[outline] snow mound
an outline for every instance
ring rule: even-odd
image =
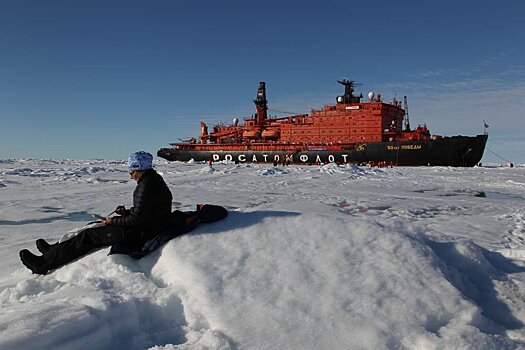
[[[219,234],[212,232],[184,237],[167,245],[151,273],[165,285],[180,289],[188,327],[195,329],[221,330],[249,348],[265,347],[270,348],[317,348],[339,348],[344,344],[352,344],[357,348],[469,348],[483,341],[489,348],[512,345],[509,341],[493,335],[520,328],[521,321],[513,318],[509,310],[505,311],[497,301],[495,287],[502,281],[508,280],[505,274],[521,271],[500,255],[485,251],[470,242],[458,243],[432,242],[413,227],[398,222],[389,227],[370,222],[357,222],[342,218],[330,223],[330,229],[326,230],[326,218],[315,218],[294,213],[253,212],[249,213],[233,213],[229,226]],[[447,259],[448,246],[460,249],[451,260]],[[248,314],[242,312],[247,307],[253,311]],[[274,334],[287,334],[276,339]],[[411,293],[401,293],[400,288]]]
[[[333,174],[338,173],[354,175],[363,176],[371,175],[375,175],[383,173],[383,171],[377,168],[361,168],[357,166],[352,164],[338,165],[333,163],[329,163],[318,168],[320,173]]]
[[[282,168],[276,167],[269,167],[264,169],[256,171],[256,174],[264,176],[270,176],[280,174],[287,174],[290,172],[287,170]]]

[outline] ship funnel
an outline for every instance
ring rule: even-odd
[[[259,87],[256,98],[254,102],[256,106],[257,113],[256,118],[256,123],[258,126],[262,126],[267,118],[267,108],[268,110],[267,104],[265,84],[265,82],[260,82]]]

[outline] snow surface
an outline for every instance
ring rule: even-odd
[[[226,205],[231,214],[221,222],[200,226],[192,233],[169,242],[163,248],[138,261],[122,255],[107,256],[108,249],[100,250],[45,276],[32,275],[19,261],[18,251],[26,247],[36,253],[34,242],[39,237],[54,241],[91,220],[90,213],[107,214],[120,204],[130,206],[134,186],[122,161],[1,160],[0,165],[0,295],[0,349],[458,349],[525,349],[525,168],[362,168],[338,165],[273,167],[265,165],[204,164],[156,162],[156,167],[169,184],[174,196],[173,209],[192,210],[197,202]]]

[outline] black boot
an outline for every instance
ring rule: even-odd
[[[51,245],[46,241],[43,239],[40,239],[36,240],[36,246],[39,251],[43,254],[45,255],[53,245]]]
[[[49,270],[48,266],[46,262],[42,256],[33,255],[29,250],[25,249],[20,251],[19,255],[22,262],[26,267],[36,274],[40,274],[45,275]]]

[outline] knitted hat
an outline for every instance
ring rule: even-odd
[[[150,153],[142,151],[138,151],[131,154],[128,159],[128,168],[131,170],[143,170],[152,169],[152,163],[153,157]]]

